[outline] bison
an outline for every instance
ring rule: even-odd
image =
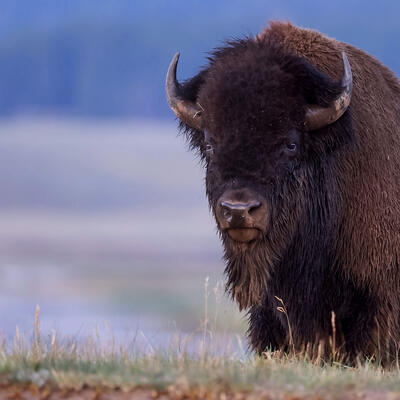
[[[180,84],[176,77],[179,52],[172,60],[166,78],[167,99],[193,149],[198,153],[205,165],[207,197],[218,226],[226,262],[227,290],[242,310],[249,310],[249,344],[258,354],[270,349],[291,349],[307,352],[314,356],[322,351],[339,354],[342,360],[355,360],[361,356],[378,359],[394,359],[398,353],[400,342],[400,84],[394,74],[373,57],[350,45],[327,37],[315,31],[296,27],[289,23],[273,22],[258,35],[228,42],[210,53],[208,65],[194,77]]]

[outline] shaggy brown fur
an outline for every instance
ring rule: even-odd
[[[227,265],[228,289],[241,308],[249,310],[249,340],[256,352],[288,346],[288,319],[296,349],[313,348],[321,341],[328,343],[332,335],[332,311],[335,315],[337,344],[342,355],[351,360],[360,355],[394,357],[400,345],[400,85],[395,76],[376,59],[352,46],[324,36],[317,32],[298,28],[288,23],[273,22],[258,37],[232,42],[212,53],[209,66],[181,87],[186,98],[201,104],[208,138],[206,143],[203,133],[182,124],[193,148],[198,150],[207,167],[206,186],[211,209],[215,211],[217,201],[224,191],[234,188],[249,188],[266,198],[270,215],[265,237],[247,245],[238,244],[221,231]],[[338,121],[317,131],[307,133],[303,128],[307,104],[329,105],[342,89],[338,83],[342,73],[341,51],[347,54],[353,72],[353,93],[350,107]],[[288,317],[276,309],[281,305],[276,296],[283,300]],[[297,151],[289,153],[286,147],[289,142],[297,144]],[[207,144],[214,147],[210,155],[205,150]]]

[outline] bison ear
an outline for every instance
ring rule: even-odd
[[[179,57],[179,53],[176,53],[172,60],[169,67],[166,78],[166,90],[167,100],[170,107],[175,114],[185,126],[187,129],[202,130],[202,108],[197,102],[198,93],[201,86],[204,82],[205,71],[203,71],[194,77],[182,83],[179,83],[176,76]]]
[[[345,53],[342,53],[343,69],[341,81],[333,81],[330,77],[318,70],[310,63],[302,58],[294,66],[295,71],[291,71],[296,78],[297,84],[307,103],[305,118],[305,130],[309,131],[316,130],[333,123],[341,117],[347,109],[351,101],[352,87],[352,74],[349,62]]]

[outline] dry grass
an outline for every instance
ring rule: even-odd
[[[342,398],[346,396],[380,396],[392,398],[394,394],[400,394],[400,374],[398,370],[386,371],[372,364],[366,363],[356,368],[347,368],[339,364],[317,365],[299,357],[289,356],[267,352],[264,358],[250,357],[243,359],[227,355],[216,355],[209,340],[205,346],[203,335],[199,335],[199,354],[191,355],[187,352],[185,340],[197,340],[193,338],[182,338],[171,344],[170,350],[143,353],[132,344],[125,347],[104,346],[94,338],[79,343],[72,341],[62,343],[55,333],[48,338],[35,334],[40,331],[36,327],[34,337],[30,346],[19,332],[16,336],[14,343],[9,350],[4,343],[0,356],[0,373],[3,389],[18,388],[30,392],[35,390],[41,393],[81,393],[101,393],[140,393],[149,397],[153,396],[166,395],[172,398],[184,398],[188,396],[194,398],[238,398],[252,394],[256,398],[291,398]]]
[[[111,336],[109,343],[103,343],[98,334],[83,341],[63,338],[55,332],[47,335],[40,330],[40,310],[37,306],[32,338],[28,341],[17,327],[13,343],[2,342],[0,354],[0,397],[15,398],[59,398],[66,394],[74,395],[78,398],[165,398],[205,398],[226,399],[255,398],[275,399],[326,398],[331,399],[354,398],[400,398],[400,369],[385,370],[376,364],[365,362],[353,369],[336,362],[311,362],[305,355],[267,352],[261,358],[235,351],[243,346],[239,338],[233,343],[218,341],[216,333],[209,327],[216,324],[218,310],[213,318],[208,315],[207,301],[209,288],[207,279],[205,289],[205,317],[198,333],[187,336],[177,333],[171,337],[170,348],[162,350],[149,346],[145,349],[138,345],[137,339],[140,332],[136,333],[129,344],[117,345]],[[213,290],[217,298],[221,287]],[[282,301],[282,313],[286,312]],[[336,323],[332,314],[332,324]]]

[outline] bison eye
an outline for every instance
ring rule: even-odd
[[[211,156],[214,152],[213,146],[211,144],[207,143],[205,147],[206,152],[207,156]]]
[[[290,152],[295,152],[297,149],[297,144],[292,142],[290,143],[288,143],[287,146],[287,150]]]

